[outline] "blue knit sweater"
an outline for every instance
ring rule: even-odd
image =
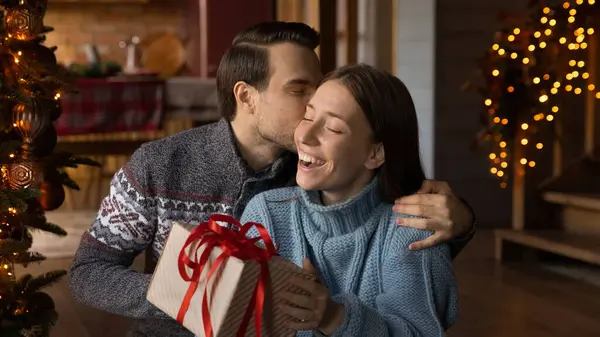
[[[251,221],[265,224],[275,242],[281,244],[279,254],[302,267],[302,259],[307,257],[319,271],[334,300],[344,305],[346,314],[343,323],[333,335],[346,337],[359,336],[444,336],[444,331],[456,320],[458,296],[453,272],[449,247],[444,245],[422,251],[412,252],[407,249],[409,244],[427,237],[430,233],[396,225],[391,205],[381,202],[377,192],[375,179],[363,191],[353,198],[337,205],[323,206],[320,202],[317,192],[306,191],[298,187],[276,189],[259,194],[249,202],[242,217],[242,223]],[[297,336],[311,336],[314,331],[299,331]]]

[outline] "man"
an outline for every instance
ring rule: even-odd
[[[211,213],[227,213],[239,218],[249,200],[259,192],[294,183],[297,160],[296,155],[286,150],[294,150],[293,131],[303,116],[306,104],[321,76],[319,62],[314,50],[319,44],[319,33],[302,23],[270,22],[257,25],[239,34],[223,57],[217,73],[219,108],[224,118],[218,122],[143,145],[113,178],[109,195],[103,200],[97,218],[83,238],[71,270],[71,290],[76,299],[91,306],[113,313],[138,319],[134,326],[132,336],[193,336],[188,331],[145,300],[151,275],[129,270],[135,256],[151,247],[154,261],[158,260],[171,227],[170,221],[197,223],[205,221]],[[448,240],[454,236],[462,236],[472,228],[472,216],[469,209],[453,195],[444,183],[427,182],[420,194],[397,201],[396,211],[430,217],[401,225],[437,230],[430,242],[418,243],[421,247]],[[461,241],[454,240],[455,252],[470,238],[469,234]]]

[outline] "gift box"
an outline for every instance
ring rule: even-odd
[[[271,239],[262,225],[254,223],[242,225],[229,216],[213,215],[208,222],[196,226],[174,222],[162,254],[153,275],[147,296],[148,301],[178,321],[199,337],[211,337],[254,336],[279,337],[294,336],[297,332],[282,325],[287,316],[277,310],[278,298],[277,293],[284,290],[290,290],[299,293],[303,291],[288,284],[289,277],[296,274],[314,281],[314,276],[278,255]],[[246,234],[252,227],[256,227],[261,235],[256,238],[246,239]],[[228,222],[233,228],[220,226],[217,222]]]

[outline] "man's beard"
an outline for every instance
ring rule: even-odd
[[[286,137],[280,133],[275,133],[270,135],[263,132],[259,126],[258,133],[261,138],[275,144],[279,147],[284,150],[289,151],[296,153],[297,151],[295,143],[293,137]]]

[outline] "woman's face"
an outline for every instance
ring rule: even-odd
[[[374,143],[371,128],[362,110],[348,89],[341,82],[334,80],[330,80],[321,85],[308,103],[305,115],[295,131],[295,140],[299,157],[297,180],[298,185],[307,190],[319,190],[329,194],[333,202],[340,202],[358,193],[373,178],[373,170],[382,165],[384,160],[383,149],[380,143]]]

